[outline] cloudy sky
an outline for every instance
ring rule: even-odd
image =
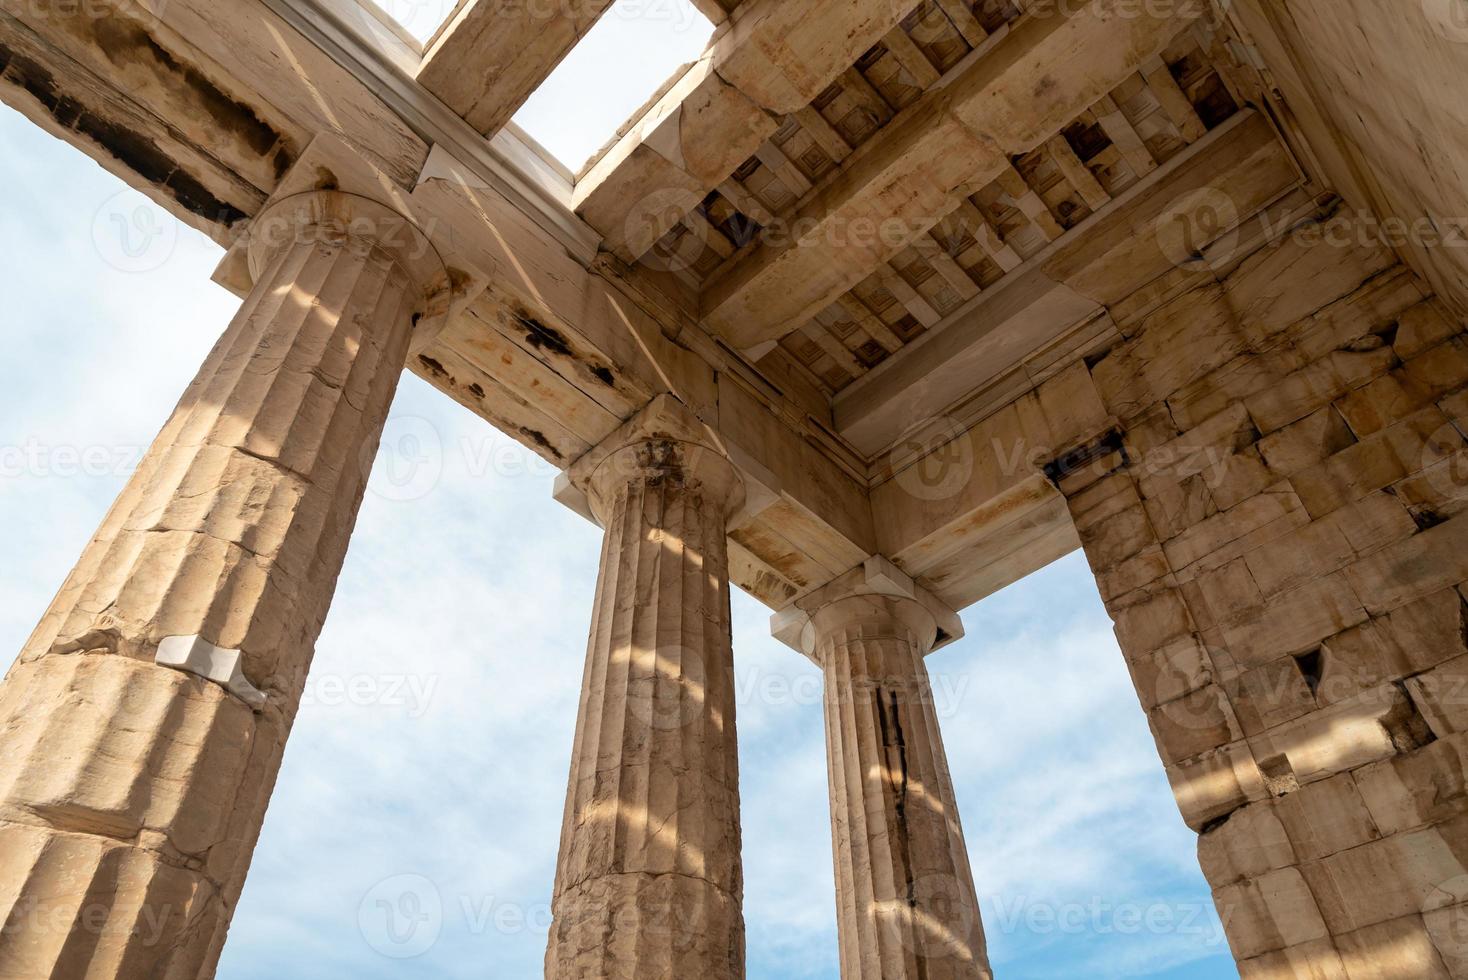
[[[551,500],[552,470],[414,377],[404,378],[358,529],[219,975],[224,980],[423,978],[531,978],[539,975],[600,532]],[[996,973],[1003,979],[1237,978],[1194,858],[1085,562],[1075,555],[963,613],[970,637],[930,660]],[[5,342],[0,381],[0,649],[16,652],[237,303],[208,281],[220,250],[9,109],[0,109],[0,277]],[[734,604],[750,978],[836,980],[837,961],[818,673],[768,636],[768,610],[740,594]],[[550,117],[537,134],[551,144],[565,125]],[[636,105],[649,93],[630,80],[621,96]],[[556,152],[582,152],[570,133]],[[417,929],[393,929],[410,913]]]

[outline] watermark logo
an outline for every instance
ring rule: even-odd
[[[657,271],[677,273],[691,269],[704,252],[703,242],[690,230],[671,240],[665,238],[666,233],[689,215],[696,203],[689,192],[675,189],[661,189],[644,197],[630,212],[624,224],[623,241],[637,244],[639,251],[642,244],[647,246],[642,261]]]
[[[975,469],[975,454],[967,430],[952,418],[943,417],[923,421],[911,427],[899,438],[893,452],[893,458],[907,461],[894,478],[897,485],[909,495],[919,500],[936,501],[951,499],[967,485]]]
[[[420,500],[427,496],[438,486],[444,470],[444,451],[442,438],[437,428],[427,419],[415,416],[395,416],[388,420],[372,469],[368,487],[375,496],[393,502],[408,502]]]
[[[384,956],[395,959],[407,959],[420,956],[432,949],[437,942],[443,926],[443,902],[437,886],[425,876],[405,873],[383,880],[366,893],[359,904],[358,915],[359,931],[370,948]]]
[[[1439,948],[1468,949],[1468,875],[1460,875],[1446,881],[1432,889],[1424,899],[1422,909],[1428,929]]]
[[[1217,269],[1229,262],[1238,246],[1240,217],[1237,205],[1231,196],[1216,188],[1207,187],[1187,195],[1172,204],[1155,220],[1154,235],[1165,257],[1177,268],[1203,267]]]
[[[174,255],[179,243],[179,224],[175,219],[142,193],[131,189],[120,192],[108,199],[96,213],[92,228],[92,239],[96,251],[106,263],[119,271],[132,274],[152,272],[164,266]]]
[[[1421,0],[1423,10],[1429,22],[1442,38],[1454,43],[1468,43],[1468,0]]]
[[[1468,499],[1468,451],[1461,450],[1464,438],[1455,425],[1450,422],[1440,427],[1425,440],[1419,465],[1422,477],[1439,506],[1459,504]]]

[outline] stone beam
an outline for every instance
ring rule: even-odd
[[[1125,0],[1091,0],[1078,5],[1040,5],[1005,34],[971,52],[966,63],[894,120],[881,135],[857,151],[843,170],[812,191],[790,219],[802,234],[763,241],[708,283],[703,297],[705,324],[736,347],[747,350],[777,339],[812,317],[956,207],[963,187],[983,186],[1000,175],[1014,156],[1036,148],[1158,53],[1189,23],[1185,9],[1169,7],[1167,16],[1154,15]],[[882,234],[856,232],[863,228],[882,229]]]
[[[1105,315],[1107,306],[1168,271],[1209,240],[1183,242],[1179,228],[1217,237],[1231,232],[1299,183],[1298,170],[1265,117],[1247,109],[1147,177],[1005,279],[843,391],[835,399],[835,429],[859,451],[872,458],[882,454],[915,426],[946,413],[1048,348],[1090,335],[1079,328]]]
[[[606,238],[606,246],[625,261],[635,261],[747,159],[777,130],[777,117],[804,108],[844,70],[899,23],[913,8],[911,0],[752,0],[738,9],[730,27],[717,36],[704,56],[682,74],[577,183],[574,208]]]
[[[924,381],[888,398],[881,370],[848,401],[837,401],[837,427],[875,457],[872,504],[880,551],[954,608],[965,608],[1080,546],[1062,498],[1034,461],[1104,437],[1114,424],[1085,372],[1085,364],[1122,341],[1141,309],[1167,295],[1179,279],[1210,274],[1211,265],[1280,233],[1314,203],[1288,153],[1262,115],[1245,112],[1151,177],[1149,190],[1135,198],[1125,196],[1034,258],[1018,279],[1019,295],[1002,287],[932,331],[933,344],[919,345],[891,362],[902,373],[923,370]],[[1159,365],[1191,356],[1186,351],[1160,354]],[[968,380],[960,385],[947,371],[959,370]]]
[[[491,136],[500,130],[610,6],[613,0],[560,0],[528,4],[520,0],[466,0],[427,48],[417,75],[419,82],[482,134]]]

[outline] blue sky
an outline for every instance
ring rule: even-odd
[[[243,898],[218,975],[224,980],[538,977],[598,550],[598,530],[551,500],[553,470],[415,378],[405,377]],[[930,660],[996,973],[1004,980],[1040,978],[1237,978],[1195,861],[1193,836],[1181,823],[1085,562],[1075,555],[963,613],[970,637]],[[220,250],[9,109],[0,109],[0,240],[5,340],[0,375],[0,648],[16,652],[237,303],[208,280]],[[734,601],[750,978],[757,980],[837,978],[832,874],[817,671],[768,635],[768,611],[741,594]],[[387,931],[386,910],[415,913],[422,927],[409,937]]]

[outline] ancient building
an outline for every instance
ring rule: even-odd
[[[0,0],[0,97],[229,249],[216,276],[243,304],[0,687],[0,977],[181,979],[211,976],[244,878],[384,422],[404,366],[564,470],[558,498],[606,528],[545,964],[548,978],[728,979],[744,976],[741,849],[728,595],[737,586],[770,606],[775,633],[823,668],[843,977],[876,980],[989,977],[983,928],[923,658],[961,633],[957,612],[1076,548],[1089,558],[1244,977],[1256,980],[1426,980],[1468,977],[1468,0],[694,0],[719,26],[713,40],[580,175],[564,171],[507,122],[611,0],[467,0],[421,50],[354,0]],[[134,925],[160,913],[164,924],[143,943]]]

